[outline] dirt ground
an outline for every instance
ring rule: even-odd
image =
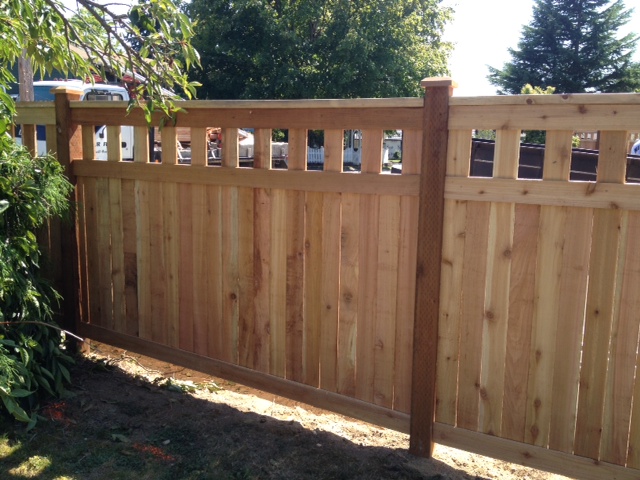
[[[259,391],[95,342],[91,350],[74,370],[74,397],[65,401],[61,418],[98,430],[108,428],[111,441],[122,442],[125,451],[139,445],[156,445],[146,452],[166,462],[166,469],[176,471],[168,477],[178,480],[182,478],[321,479],[444,479],[457,480],[480,479],[510,479],[557,480],[567,478],[437,445],[433,459],[427,460],[414,457],[408,453],[408,436]],[[91,478],[115,478],[102,466],[92,470]]]

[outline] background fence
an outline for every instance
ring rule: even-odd
[[[582,478],[638,478],[640,402],[633,402],[640,390],[637,380],[640,260],[636,238],[640,228],[640,185],[625,183],[629,131],[640,131],[640,95],[589,95],[450,98],[450,80],[430,80],[425,99],[275,102],[184,102],[188,114],[179,114],[177,124],[192,131],[191,165],[178,164],[174,128],[163,129],[163,164],[148,164],[147,129],[141,114],[124,115],[124,105],[63,102],[69,95],[61,92],[53,106],[20,106],[20,123],[57,125],[60,161],[67,157],[79,204],[77,230],[68,234],[76,267],[60,273],[69,308],[77,305],[80,334],[193,367],[412,434],[411,451],[428,456],[432,441]],[[237,144],[225,141],[221,167],[207,166],[205,127],[222,127],[225,139],[237,138],[237,128],[255,128],[254,168],[239,168]],[[571,140],[575,130],[600,132],[596,182],[571,181]],[[542,180],[518,179],[521,130],[546,130]],[[472,130],[497,130],[492,177],[470,177]],[[381,173],[383,130],[403,130],[402,176]],[[343,173],[343,130],[363,130],[361,173]],[[306,129],[325,130],[325,170],[306,171]],[[288,170],[271,170],[271,128],[289,129]],[[119,162],[118,124],[135,126],[135,162]],[[110,162],[93,161],[95,125],[108,124]]]

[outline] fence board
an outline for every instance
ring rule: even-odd
[[[168,340],[168,314],[166,301],[167,295],[165,278],[167,274],[166,255],[164,240],[164,207],[162,193],[162,184],[156,182],[148,184],[148,196],[149,244],[150,272],[149,278],[150,284],[150,326],[151,340],[165,345]]]
[[[628,448],[636,364],[639,328],[638,315],[640,308],[640,297],[637,293],[637,287],[640,283],[640,257],[637,250],[637,240],[640,233],[640,215],[636,212],[627,212],[623,215],[618,276],[616,280],[616,298],[611,340],[607,377],[601,449],[601,459],[608,462],[622,465],[626,463]]]
[[[411,408],[411,390],[413,355],[413,324],[411,320],[415,315],[416,266],[417,262],[417,232],[414,226],[418,224],[418,199],[407,197],[400,197],[400,224],[399,228],[400,242],[398,261],[398,269],[397,300],[396,309],[397,315],[395,339],[395,344],[393,406],[394,410],[409,413]]]
[[[523,442],[525,435],[527,403],[527,382],[529,369],[535,292],[537,246],[540,217],[540,207],[525,205],[516,205],[511,268],[510,277],[509,306],[507,336],[507,342],[503,404],[502,437]]]
[[[178,190],[178,184],[166,183],[162,185],[163,240],[165,255],[165,276],[162,280],[165,284],[165,297],[167,341],[169,346],[179,349],[179,321],[180,315],[179,288],[180,278],[179,274],[180,254],[180,228]]]
[[[562,361],[556,363],[554,369],[550,423],[549,448],[567,453],[573,452],[578,392],[580,380],[580,367],[583,338],[584,320],[591,241],[593,210],[586,208],[570,208],[566,211],[564,232],[562,266],[559,295],[562,300],[558,306],[556,338],[556,352],[562,352]]]
[[[320,387],[333,392],[337,392],[338,366],[338,327],[341,314],[340,306],[341,302],[340,294],[341,262],[341,195],[331,193],[323,195],[324,201],[322,207],[322,250],[321,254],[322,274],[320,280],[321,284],[320,313],[319,319],[320,323]],[[342,168],[339,164],[328,168]]]
[[[254,324],[256,341],[255,346],[254,367],[258,372],[269,373],[270,341],[270,289],[271,281],[270,277],[271,265],[271,191],[264,189],[256,189],[254,195],[254,233],[255,239],[254,252],[255,312]]]
[[[358,287],[360,274],[359,241],[361,233],[361,220],[359,196],[344,193],[342,197],[342,215],[340,265],[340,289],[339,318],[337,347],[338,351],[337,372],[337,391],[343,395],[355,397],[356,388],[355,381],[357,340],[356,339],[359,305],[361,301]]]
[[[287,208],[285,192],[280,190],[272,190],[271,217],[271,272],[270,299],[270,340],[270,374],[285,378],[286,315],[287,247],[285,232],[287,227]]]
[[[194,303],[193,322],[193,352],[202,355],[206,355],[208,346],[207,319],[207,300],[210,290],[210,279],[211,272],[207,269],[206,258],[203,258],[203,252],[209,252],[206,228],[209,219],[206,188],[199,185],[192,185],[192,203],[193,207],[192,224],[194,279],[193,299]]]
[[[575,454],[598,458],[603,425],[603,406],[605,394],[609,343],[613,320],[616,272],[619,244],[621,221],[621,212],[617,210],[599,210],[594,211],[592,247],[590,261],[589,284],[586,305],[585,330],[578,408],[576,431]],[[602,132],[597,181],[623,183],[626,171],[625,132]]]
[[[359,210],[360,214],[359,237],[358,309],[356,331],[356,398],[372,403],[374,402],[374,377],[375,327],[377,319],[377,287],[378,275],[377,268],[379,237],[379,196],[361,196]]]
[[[304,285],[303,338],[303,362],[302,377],[305,384],[319,387],[321,366],[320,362],[322,305],[323,288],[323,236],[322,232],[323,226],[323,195],[316,192],[311,192],[306,195],[305,214],[305,232],[303,265],[304,269]]]
[[[136,200],[137,238],[137,249],[138,255],[137,262],[138,280],[137,278],[138,292],[139,332],[140,339],[152,339],[151,324],[152,320],[151,311],[151,267],[150,246],[149,191],[149,183],[140,181],[136,183]]]
[[[242,191],[243,204],[240,204],[240,193],[238,189],[231,187],[221,187],[221,244],[222,308],[221,315],[222,329],[221,333],[223,358],[227,361],[237,361],[248,366],[254,366],[256,354],[254,344],[248,354],[241,355],[240,315],[241,309],[240,299],[243,298],[242,309],[243,316],[251,315],[255,323],[255,314],[251,303],[247,312],[247,302],[251,302],[252,292],[246,282],[247,274],[254,271],[254,265],[246,265],[254,261],[253,252],[253,239],[249,238],[253,229],[253,225],[240,227],[240,222],[253,222],[253,218],[248,217],[253,213],[253,205],[248,211],[245,203],[254,201],[251,192]],[[254,332],[252,330],[250,337],[253,343]]]
[[[229,348],[225,355],[227,361],[236,362],[239,354],[240,337],[249,333],[251,353],[251,357],[255,357],[255,350],[257,342],[263,343],[263,335],[261,331],[259,338],[256,334],[254,322],[255,311],[254,260],[254,247],[255,243],[254,234],[254,198],[252,189],[240,188],[237,192],[237,204],[238,268],[237,287],[239,295],[238,302],[238,319],[235,324],[230,318],[225,319],[225,329],[229,338]],[[234,280],[229,278],[230,283]],[[222,253],[226,255],[227,251]]]
[[[96,183],[96,201],[95,205],[97,234],[96,243],[99,252],[98,269],[98,287],[100,291],[100,325],[110,329],[114,329],[114,324],[112,294],[112,285],[111,278],[112,270],[111,259],[112,255],[111,244],[110,211],[109,188],[109,179],[99,179]]]
[[[109,193],[108,197],[109,205],[111,249],[111,276],[113,311],[113,323],[115,331],[124,333],[127,329],[126,324],[125,272],[124,243],[121,181],[114,179],[108,179],[108,186]]]
[[[374,369],[373,390],[373,403],[392,409],[393,403],[394,369],[398,286],[399,262],[400,197],[381,196],[379,210],[379,227],[377,258],[376,312],[374,328],[374,339],[373,362]]]
[[[208,289],[206,293],[206,319],[207,353],[210,357],[224,360],[224,350],[226,346],[233,339],[224,336],[222,313],[223,309],[222,302],[222,233],[221,222],[222,216],[221,191],[220,187],[207,187],[206,192],[206,223],[204,227],[205,241],[204,249],[199,252],[206,266],[207,285]]]
[[[179,197],[179,226],[180,230],[179,247],[181,253],[179,267],[179,296],[180,300],[179,311],[179,349],[194,352],[194,328],[193,321],[195,313],[194,286],[196,282],[195,275],[194,245],[193,226],[193,209],[192,186],[188,185],[179,185],[178,193]]]
[[[462,281],[465,247],[467,211],[467,203],[453,200],[445,200],[444,207],[443,238],[441,276],[439,334],[436,393],[437,403],[436,417],[439,422],[455,425],[456,421],[458,374],[460,355],[461,306],[463,286]],[[449,135],[449,143],[447,151],[447,175],[465,177],[469,174],[469,160],[471,153],[470,131],[451,131]]]
[[[479,423],[479,399],[481,392],[480,376],[481,370],[483,325],[485,316],[485,304],[484,293],[486,281],[490,205],[486,204],[470,202],[467,206],[467,223],[464,240],[464,263],[462,277],[462,296],[461,318],[465,318],[468,323],[466,328],[461,332],[460,341],[460,364],[458,390],[457,426],[471,430],[477,430]]]
[[[304,229],[305,222],[304,201],[304,192],[298,191],[289,191],[285,193],[287,206],[286,235],[287,240],[286,252],[286,378],[299,382],[303,382],[303,356],[304,346],[303,342],[304,330]],[[290,162],[290,169],[294,166]]]

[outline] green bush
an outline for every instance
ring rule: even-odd
[[[56,291],[42,276],[40,270],[41,253],[35,234],[49,218],[65,214],[69,209],[68,197],[73,187],[64,176],[62,166],[52,157],[31,158],[29,153],[5,134],[0,136],[0,388],[1,408],[19,420],[34,425],[36,420],[35,411],[40,401],[47,396],[59,397],[65,394],[65,384],[70,381],[68,366],[72,363],[72,359],[63,349],[64,336],[53,320],[54,309],[60,298]]]

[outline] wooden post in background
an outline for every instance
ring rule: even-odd
[[[414,328],[410,433],[410,454],[430,458],[433,451],[433,427],[435,411],[435,395],[439,310],[441,259],[444,209],[444,193],[448,136],[448,123],[449,99],[456,85],[450,78],[427,78],[420,83],[426,90],[424,102],[422,163],[420,180],[417,263],[416,280],[416,301]]]
[[[57,159],[64,168],[64,173],[74,187],[71,197],[71,214],[69,219],[58,223],[60,230],[60,234],[55,236],[60,239],[60,245],[51,245],[51,254],[53,259],[57,258],[61,267],[61,273],[60,284],[55,286],[63,298],[61,305],[61,313],[59,319],[60,326],[66,330],[76,332],[80,320],[79,295],[79,272],[77,231],[77,197],[75,187],[77,182],[72,170],[72,163],[74,159],[82,159],[83,154],[81,128],[77,125],[72,124],[71,119],[70,101],[80,100],[81,92],[68,87],[57,87],[52,90],[55,96]]]

